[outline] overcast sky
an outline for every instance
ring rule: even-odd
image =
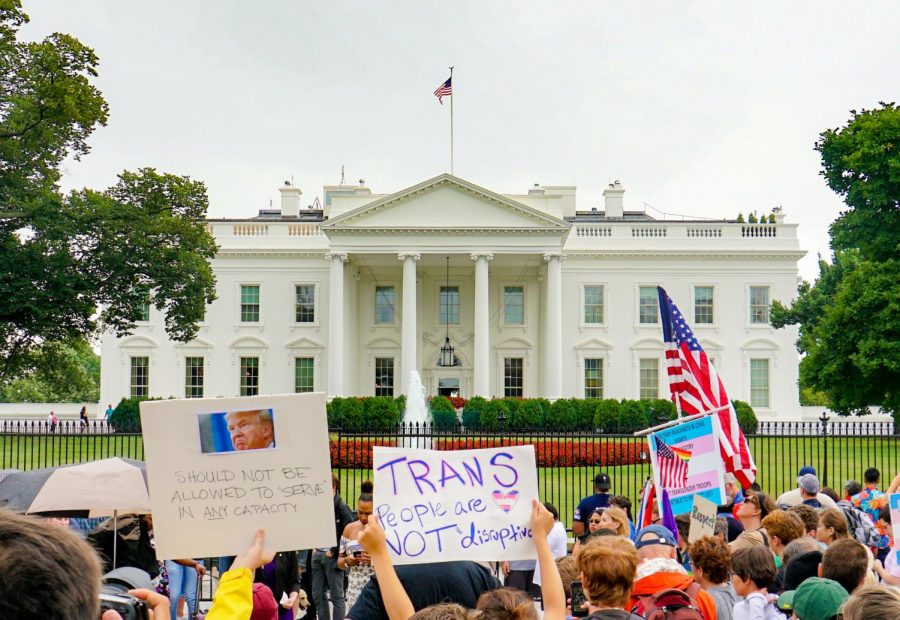
[[[819,156],[811,149],[820,131],[846,124],[850,111],[900,99],[898,77],[900,2],[777,2],[557,2],[319,1],[23,0],[32,20],[21,33],[34,40],[54,31],[70,33],[95,50],[100,58],[99,86],[111,108],[109,124],[91,137],[92,152],[80,162],[66,162],[64,187],[108,188],[121,170],[148,166],[205,181],[210,194],[210,217],[246,217],[278,200],[277,186],[292,176],[310,203],[325,184],[338,184],[342,164],[350,182],[363,178],[375,193],[391,193],[449,170],[449,101],[442,107],[432,94],[454,64],[456,175],[500,193],[523,193],[534,183],[578,186],[579,210],[602,205],[602,189],[617,178],[626,186],[626,209],[641,209],[645,203],[666,213],[725,219],[782,205],[788,222],[800,223],[801,246],[810,252],[801,263],[801,276],[814,278],[816,253],[828,254],[827,228],[843,205],[819,177]]]

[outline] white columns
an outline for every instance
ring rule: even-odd
[[[562,298],[561,265],[564,257],[559,254],[546,254],[542,257],[547,264],[547,289],[545,334],[543,364],[544,374],[544,397],[553,400],[562,397]]]
[[[407,395],[410,374],[413,370],[417,370],[417,299],[416,276],[416,261],[420,259],[420,254],[407,252],[398,254],[398,258],[403,264],[402,324],[401,341],[401,392]]]
[[[474,375],[473,396],[480,396],[490,399],[490,366],[489,327],[490,314],[489,299],[489,263],[493,258],[493,254],[479,253],[474,253],[469,256],[475,263],[474,327],[474,354],[473,365]]]
[[[345,253],[328,253],[325,257],[330,263],[329,308],[328,376],[328,396],[344,396],[344,383],[343,378],[346,373],[344,365],[344,266],[349,256]]]

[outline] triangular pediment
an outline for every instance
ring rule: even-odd
[[[533,208],[448,174],[444,174],[330,219],[322,225],[323,231],[417,230],[428,229],[459,230],[525,230],[563,233],[570,228],[570,223],[541,212]]]

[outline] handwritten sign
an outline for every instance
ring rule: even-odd
[[[715,532],[715,526],[717,511],[717,504],[710,501],[699,494],[694,494],[693,498],[693,502],[690,514],[690,527],[688,537],[688,542],[692,543],[705,536],[713,536]]]
[[[388,547],[396,564],[407,564],[461,560],[485,561],[535,559],[536,552],[530,527],[531,501],[539,496],[533,445],[487,449],[451,451],[420,450],[374,447],[374,494],[375,512],[386,532]]]
[[[140,404],[149,493],[153,515],[157,557],[163,559],[236,555],[246,549],[258,527],[266,528],[266,548],[279,551],[335,546],[330,461],[324,394],[298,394],[241,398],[147,401]],[[214,443],[210,438],[215,431],[222,437]]]
[[[682,514],[690,511],[693,505],[693,496],[698,495],[720,506],[725,500],[724,481],[724,467],[720,455],[718,438],[721,431],[717,416],[706,416],[701,418],[670,427],[649,435],[648,439],[655,484],[661,489],[660,468],[656,453],[656,443],[653,438],[657,436],[674,450],[689,452],[687,483],[680,487],[667,489],[674,515]]]

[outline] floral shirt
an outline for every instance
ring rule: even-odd
[[[880,508],[888,503],[888,496],[878,489],[876,485],[867,485],[865,489],[859,493],[851,497],[850,501],[856,507],[868,514],[872,520],[872,524],[878,524]],[[884,533],[879,531],[881,535],[878,545],[879,549],[889,548],[890,544],[889,538]]]

